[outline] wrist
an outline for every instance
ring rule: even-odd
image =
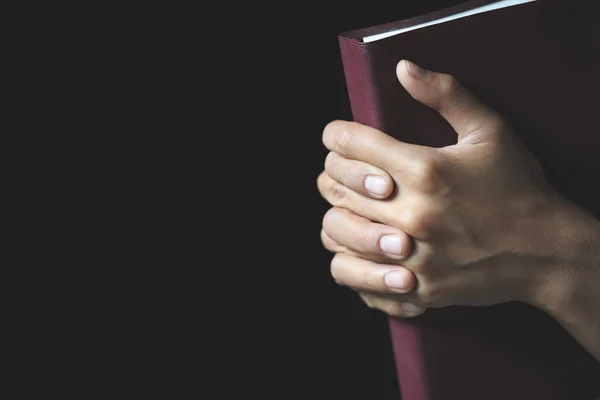
[[[579,208],[560,195],[551,198],[544,220],[539,222],[537,235],[543,242],[540,263],[531,278],[525,301],[559,319],[568,318],[569,313],[578,308],[577,303],[586,302],[585,298],[597,291],[598,280],[600,276],[600,231],[600,222],[591,214]]]

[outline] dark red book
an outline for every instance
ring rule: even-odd
[[[398,82],[394,69],[401,59],[408,59],[428,69],[452,74],[481,99],[506,117],[524,142],[541,161],[551,185],[582,207],[600,217],[600,0],[536,0],[430,25],[426,23],[499,2],[471,1],[426,15],[340,34],[339,42],[353,120],[381,130],[405,142],[438,147],[456,143],[456,135],[448,123],[434,111],[412,99]],[[509,303],[490,307],[452,307],[429,310],[418,318],[389,320],[400,390],[403,400],[589,400],[600,398],[600,364],[588,353],[549,315],[522,303]]]

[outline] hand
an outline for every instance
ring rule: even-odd
[[[353,271],[354,264],[350,263],[345,265],[344,273],[338,274],[337,263],[343,255],[336,256],[331,264],[333,276],[339,283],[352,287],[357,290],[363,301],[371,308],[377,309],[396,317],[411,317],[424,313],[424,309],[395,296],[398,293],[407,293],[415,287],[416,281],[413,273],[399,264],[401,260],[411,254],[411,238],[399,229],[375,223],[358,216],[345,209],[333,207],[327,212],[323,220],[323,226],[327,227],[328,233],[323,229],[321,233],[321,238],[324,245],[330,251],[375,261],[369,268],[368,274],[364,274],[361,269]],[[365,164],[362,167],[372,173],[374,168]],[[380,291],[383,286],[389,288],[389,293]],[[378,176],[386,176],[386,172],[380,171]],[[348,247],[339,243],[345,243]],[[333,159],[328,156],[327,160]]]
[[[457,132],[457,143],[440,149],[403,143],[377,130],[352,122],[334,121],[325,128],[322,141],[331,152],[326,159],[325,171],[318,178],[319,192],[334,207],[324,216],[322,238],[325,247],[336,253],[331,264],[331,272],[336,281],[367,295],[372,304],[375,299],[386,307],[376,307],[396,316],[416,315],[428,307],[463,305],[481,306],[517,300],[536,304],[556,286],[553,282],[569,278],[570,245],[579,234],[567,224],[579,212],[549,187],[538,161],[525,147],[502,117],[479,101],[451,76],[423,70],[414,64],[403,61],[398,64],[397,73],[400,82],[413,98],[438,111]],[[402,311],[401,304],[417,305],[413,314]],[[403,279],[385,279],[395,270]],[[395,289],[396,284],[404,279],[404,288]]]

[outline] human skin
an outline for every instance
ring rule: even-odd
[[[513,301],[528,303],[552,315],[600,362],[600,241],[600,222],[592,215],[576,206],[550,187],[537,159],[529,152],[503,117],[482,103],[451,76],[425,70],[410,62],[400,61],[396,71],[401,84],[414,99],[438,111],[457,132],[457,143],[441,149],[403,143],[378,130],[350,121],[333,121],[323,131],[323,143],[330,150],[323,171],[317,181],[320,194],[333,206],[324,216],[321,236],[324,246],[335,254],[331,263],[331,274],[338,283],[353,288],[369,306],[397,317],[409,317],[421,314],[428,308],[456,305],[483,306]]]

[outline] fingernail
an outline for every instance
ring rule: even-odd
[[[365,187],[369,192],[378,196],[382,196],[386,193],[387,187],[387,183],[385,179],[381,177],[377,176],[370,176],[372,175],[366,177],[365,182]]]
[[[411,303],[402,303],[401,306],[402,311],[411,314],[421,313],[423,310],[422,308],[415,305]]]
[[[406,286],[403,277],[403,273],[399,271],[391,271],[386,274],[384,278],[386,284],[390,289],[405,290]]]
[[[401,240],[399,235],[385,235],[380,238],[380,247],[383,252],[386,253],[395,255],[400,256],[402,252]]]
[[[425,80],[430,72],[427,70],[422,68],[416,64],[407,60],[405,60],[407,68],[409,75],[410,75],[416,79],[421,80]]]

